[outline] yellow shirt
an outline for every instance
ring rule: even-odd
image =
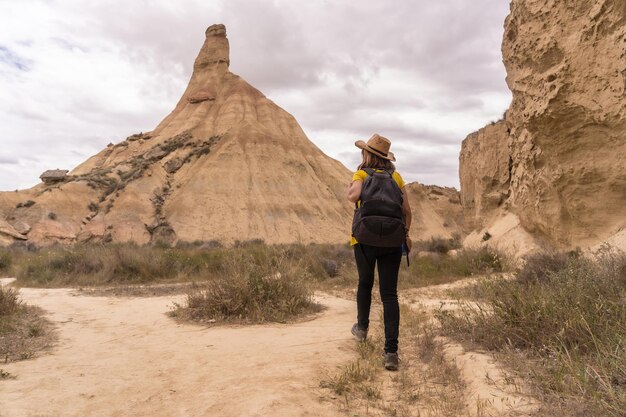
[[[368,175],[364,170],[357,170],[352,177],[352,181],[364,181]],[[395,170],[392,175],[393,179],[395,180],[398,185],[400,189],[404,189],[405,183],[400,174]],[[354,236],[350,236],[350,242],[351,246],[353,246],[358,243],[358,242]],[[376,172],[383,172],[383,170],[376,170]],[[360,203],[360,199],[357,203],[358,204]]]

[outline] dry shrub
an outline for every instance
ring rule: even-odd
[[[0,318],[18,313],[20,309],[21,305],[21,301],[19,299],[17,290],[11,288],[0,286]]]
[[[339,273],[339,266],[337,262],[337,261],[330,259],[325,259],[323,260],[322,261],[322,265],[327,275],[332,278],[336,277]]]
[[[33,357],[37,351],[47,348],[53,342],[54,338],[50,323],[42,317],[43,312],[41,309],[24,304],[19,297],[18,291],[12,288],[0,287],[0,357],[4,362],[27,359]],[[2,372],[0,368],[0,379],[2,379]]]
[[[617,416],[626,408],[626,254],[613,252],[605,248],[592,259],[555,253],[531,258],[513,281],[492,281],[483,283],[484,303],[477,307],[465,306],[458,315],[441,313],[439,317],[446,332],[464,340],[468,340],[494,350],[518,352],[521,357],[530,357],[535,366],[529,366],[527,361],[516,361],[525,364],[519,371],[528,372],[531,381],[541,394],[561,398],[570,405],[565,413],[570,413],[574,409],[585,410],[586,415]]]
[[[207,280],[223,275],[228,267],[227,260],[244,253],[260,265],[271,265],[278,254],[287,262],[301,269],[320,287],[351,287],[356,284],[357,276],[352,247],[348,245],[299,244],[281,245],[268,245],[260,241],[239,242],[235,247],[223,247],[214,241],[180,242],[175,248],[164,245],[141,246],[134,244],[91,244],[37,248],[15,246],[0,254],[0,265],[5,265],[17,278],[20,285],[38,287],[136,285],[154,283]],[[404,259],[400,274],[400,286],[421,286],[453,281],[468,276],[506,270],[506,259],[499,253],[489,248],[461,250],[456,257],[432,253],[427,259],[412,255],[410,268],[406,268]]]
[[[352,253],[347,247],[331,245],[267,245],[260,241],[239,242],[235,247],[222,247],[215,241],[199,242],[183,243],[173,248],[166,245],[141,246],[134,244],[91,244],[68,246],[55,246],[35,249],[13,248],[7,258],[6,264],[9,265],[12,259],[12,269],[21,285],[50,287],[59,286],[124,285],[144,284],[158,282],[202,280],[222,276],[228,266],[228,259],[238,256],[243,253],[250,257],[258,264],[271,266],[279,253],[286,261],[303,269],[313,280],[322,280],[331,275],[339,273],[346,265],[352,262]],[[333,270],[328,269],[328,262],[332,264]],[[0,251],[0,262],[4,259]]]
[[[7,250],[2,248],[0,248],[0,273],[5,273],[9,272],[12,264],[12,257],[11,253]]]
[[[560,271],[566,268],[571,258],[580,256],[580,253],[574,252],[569,254],[555,251],[548,251],[535,253],[528,256],[523,267],[516,275],[516,280],[521,283],[532,284],[545,279],[549,279],[551,275]]]
[[[508,258],[498,250],[488,247],[462,249],[456,256],[451,256],[435,253],[425,256],[411,256],[409,269],[401,267],[399,283],[405,287],[415,287],[440,284],[457,280],[469,276],[503,272],[509,268]]]
[[[445,238],[438,236],[429,238],[431,239],[415,242],[414,246],[414,250],[421,251],[425,251],[437,253],[441,254],[445,254],[454,249],[458,249],[461,247],[460,236],[456,236],[452,238]]]
[[[210,273],[219,272],[226,254],[220,250],[185,249],[161,247],[140,246],[132,244],[113,244],[109,245],[78,245],[70,247],[57,246],[39,249],[34,252],[21,252],[18,264],[15,268],[18,281],[21,285],[42,286],[137,284],[175,280],[193,279],[201,273]]]
[[[309,277],[306,271],[291,263],[284,255],[279,253],[271,255],[268,259],[257,259],[258,254],[254,253],[238,252],[236,256],[228,258],[223,273],[206,282],[202,289],[192,291],[188,293],[185,305],[176,307],[172,314],[175,317],[197,321],[232,321],[250,323],[273,322],[284,322],[304,314],[320,311],[320,306],[312,301],[312,291],[308,285]]]
[[[326,245],[312,244],[307,246],[301,245],[297,245],[293,254],[302,262],[304,266],[318,281],[329,277],[334,278],[338,277],[342,271],[347,270],[347,272],[355,272],[354,256],[352,248],[348,245]]]

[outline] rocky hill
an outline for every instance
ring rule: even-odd
[[[43,243],[50,241],[132,241],[142,244],[159,239],[168,242],[180,240],[212,240],[231,242],[236,240],[263,239],[273,243],[299,241],[310,242],[341,241],[348,234],[351,209],[344,196],[349,173],[343,165],[327,156],[309,141],[295,119],[238,76],[229,71],[229,45],[223,24],[207,28],[205,41],[195,62],[190,82],[174,110],[151,132],[133,135],[119,143],[109,146],[74,169],[65,177],[49,180],[26,191],[0,194],[0,208],[6,220],[3,231],[14,238],[16,230],[32,241]]]
[[[460,158],[461,193],[468,235],[467,245],[490,241],[520,253],[545,245],[566,249],[592,246],[608,241],[619,246],[626,246],[626,99],[626,3],[622,0],[575,0],[567,2],[512,0],[510,16],[506,20],[502,51],[507,73],[507,83],[513,94],[513,101],[503,120],[469,136],[463,143]]]
[[[158,241],[173,243],[180,241],[218,241],[224,244],[260,238],[269,243],[338,243],[347,242],[353,209],[344,196],[351,174],[341,163],[327,156],[308,139],[294,118],[241,78],[229,71],[229,46],[224,25],[214,25],[207,28],[205,41],[195,62],[189,84],[175,108],[153,131],[136,134],[117,144],[112,144],[71,171],[51,170],[41,175],[43,182],[27,190],[0,193],[0,243],[9,244],[19,239],[38,244],[88,242],[120,242],[131,241],[142,244]],[[443,208],[434,218],[423,219],[418,239],[458,231],[457,220],[446,221]],[[421,191],[415,194],[416,219],[437,211],[433,206],[440,198],[430,199]],[[442,203],[447,207],[451,204],[446,196]]]

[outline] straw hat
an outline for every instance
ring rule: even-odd
[[[356,146],[382,158],[391,161],[396,161],[393,153],[389,151],[391,143],[388,139],[377,134],[374,134],[366,144],[363,140],[359,140],[355,142],[355,146]]]

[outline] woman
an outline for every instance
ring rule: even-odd
[[[359,278],[357,294],[357,321],[352,328],[352,333],[358,341],[364,341],[367,336],[375,267],[378,265],[380,295],[383,305],[385,334],[384,365],[387,370],[398,370],[399,307],[397,293],[398,274],[402,255],[402,241],[406,243],[408,252],[413,244],[408,236],[411,223],[411,213],[407,193],[404,182],[394,165],[395,157],[389,150],[391,144],[389,140],[375,133],[367,142],[357,141],[355,145],[362,150],[362,161],[352,178],[347,197],[349,201],[356,204],[355,219],[351,244],[354,248],[355,257]],[[364,184],[370,175],[372,176],[366,184],[366,189],[371,190],[370,184],[376,179],[380,183],[375,187],[377,194],[381,188],[396,188],[388,192],[390,199],[378,199],[375,203],[380,207],[381,201],[390,206],[397,205],[402,214],[395,217],[405,217],[399,223],[405,229],[400,231],[399,241],[397,236],[391,241],[382,239],[380,244],[366,233],[354,232],[359,228],[355,226],[363,213],[358,213],[362,204],[361,200]],[[355,234],[364,237],[360,238],[370,244],[359,243]],[[399,201],[393,202],[394,190]],[[368,204],[364,191],[363,204]]]

